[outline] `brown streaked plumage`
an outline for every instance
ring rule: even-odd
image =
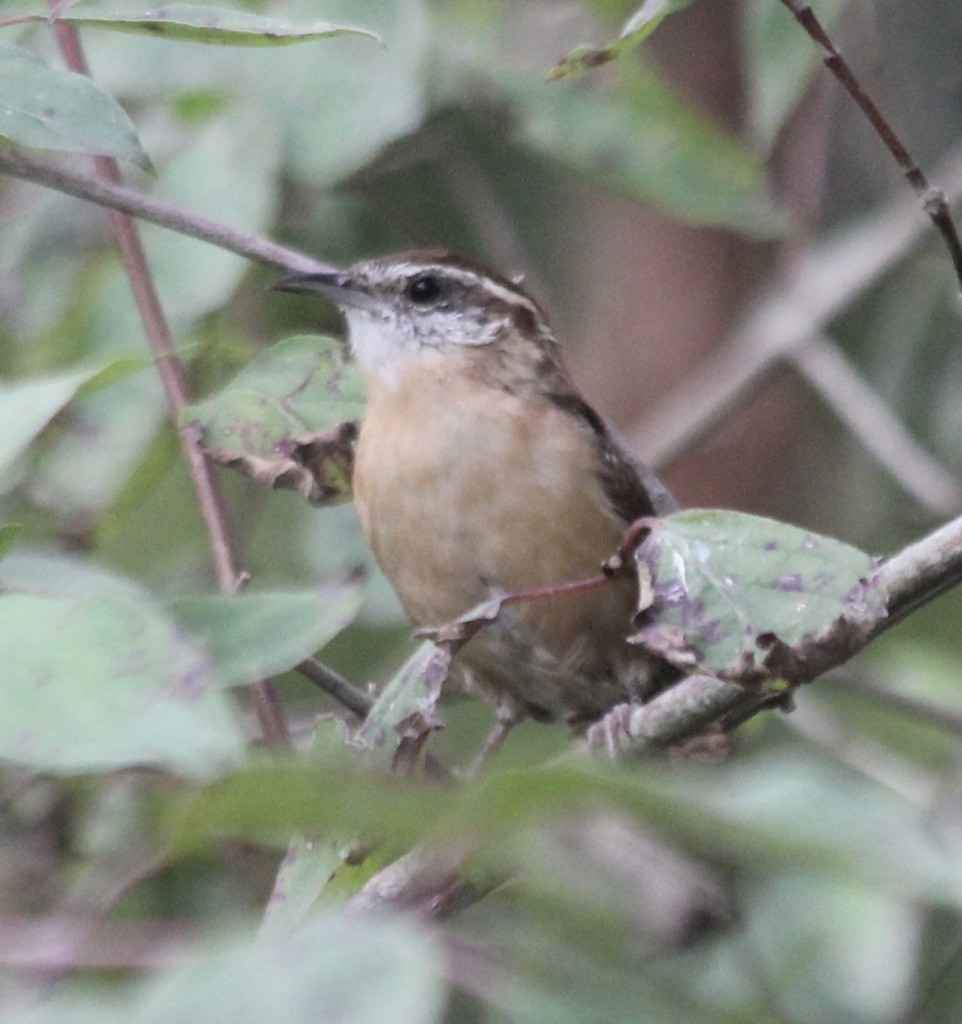
[[[347,318],[351,344],[364,375],[368,404],[357,447],[354,475],[355,500],[361,525],[377,559],[413,622],[422,627],[450,622],[491,596],[573,581],[596,575],[632,519],[669,510],[671,499],[653,476],[637,469],[570,381],[543,310],[520,286],[473,261],[439,251],[409,252],[360,263],[345,273],[286,279],[279,287],[320,293],[338,304]],[[505,606],[496,623],[479,631],[457,657],[493,696],[510,695],[539,717],[590,720],[633,695],[651,666],[645,655],[625,642],[636,596],[630,581],[619,580],[598,589]]]

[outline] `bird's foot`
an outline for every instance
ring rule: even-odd
[[[643,706],[635,703],[623,703],[612,708],[600,719],[587,728],[586,737],[589,748],[593,753],[605,753],[614,761],[637,746],[637,741],[632,732],[632,720],[636,712],[641,711]]]
[[[681,738],[668,745],[655,741],[648,707],[640,703],[630,702],[616,705],[586,730],[586,740],[592,753],[606,753],[613,761],[630,753],[640,754],[654,750],[666,751],[673,760],[694,760],[717,761],[728,753],[727,735],[719,723],[712,723],[697,734]]]

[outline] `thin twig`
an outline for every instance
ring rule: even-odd
[[[947,198],[943,191],[933,188],[920,168],[892,127],[869,96],[865,93],[848,64],[840,54],[808,3],[801,0],[781,0],[804,30],[821,50],[826,67],[833,73],[868,119],[876,133],[891,153],[908,181],[922,202],[923,207],[947,246],[957,278],[962,286],[962,246],[952,218]]]
[[[58,916],[40,917],[8,915],[0,916],[0,965],[4,968],[56,974],[86,969],[115,970],[157,970],[184,967],[196,961],[200,948],[201,933],[192,923],[171,921],[117,921],[97,924],[93,929],[85,919]],[[83,935],[83,942],[76,942],[77,935]]]
[[[933,513],[942,516],[958,511],[962,503],[962,488],[957,480],[943,465],[920,446],[873,388],[858,372],[836,345],[825,336],[813,336],[803,345],[787,355],[790,361],[814,387],[823,399],[872,455],[919,504]]]
[[[0,146],[0,172],[136,217],[235,253],[243,257],[296,273],[319,273],[334,269],[331,265],[249,233],[244,232],[129,188],[116,181],[104,181],[29,157],[8,146]]]
[[[315,659],[311,658],[300,663],[296,668],[300,674],[335,699],[362,720],[367,717],[374,705],[374,698],[355,686],[331,668]]]
[[[36,21],[36,16],[32,14],[20,14],[0,19],[0,28],[3,28]]]
[[[160,303],[136,227],[128,215],[111,208],[108,214],[136,304],[174,421],[189,401],[186,374],[174,351],[170,330]],[[208,534],[219,587],[222,592],[233,593],[242,575],[228,532],[226,511],[213,466],[199,448],[189,430],[177,431]],[[259,720],[266,740],[274,746],[285,747],[290,745],[288,730],[272,680],[262,679],[252,685]],[[75,73],[90,76],[78,34],[73,26],[58,20],[53,23],[55,39],[67,65]],[[105,156],[95,156],[94,162],[98,177],[109,185],[118,186],[121,180],[116,160]],[[47,0],[52,13],[56,12],[56,0]]]

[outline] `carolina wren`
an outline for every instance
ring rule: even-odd
[[[490,597],[597,576],[602,561],[615,551],[627,524],[639,517],[668,512],[675,504],[654,476],[629,458],[572,384],[543,309],[520,286],[479,263],[441,251],[413,251],[357,263],[347,271],[287,277],[274,286],[282,290],[315,293],[335,303],[346,316],[350,343],[366,383],[367,407],[356,450],[353,484],[359,521],[378,562],[416,626],[449,623]],[[634,584],[623,578],[594,589],[505,606],[495,622],[477,632],[455,659],[492,697],[509,700],[540,718],[592,721],[645,686],[648,656],[625,642],[636,599]]]

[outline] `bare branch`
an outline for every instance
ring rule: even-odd
[[[171,333],[157,293],[138,232],[131,217],[115,209],[109,209],[109,218],[141,320],[174,421],[189,401],[186,373],[174,350]],[[241,577],[240,567],[229,536],[226,511],[214,468],[199,448],[191,432],[185,429],[178,431],[182,450],[185,457],[208,535],[219,587],[223,593],[233,593]],[[290,738],[272,680],[262,679],[252,684],[259,721],[267,742],[279,747],[289,746]],[[54,34],[67,66],[76,74],[90,75],[76,28],[58,20],[53,23]],[[108,156],[95,156],[94,163],[98,176],[106,185],[119,186],[121,178],[117,162]],[[51,13],[56,13],[56,0],[47,0]]]
[[[315,273],[333,270],[331,265],[255,235],[233,229],[223,224],[144,194],[114,181],[104,181],[33,159],[10,147],[0,145],[0,172],[139,218],[230,251],[245,258],[297,273]]]
[[[0,919],[0,964],[5,968],[57,974],[83,969],[156,970],[187,966],[195,961],[202,936],[193,925],[174,921],[121,921],[92,925],[82,918],[3,915]]]
[[[947,246],[958,280],[962,286],[962,248],[945,193],[932,187],[918,165],[892,127],[869,96],[862,88],[848,64],[840,54],[808,3],[803,0],[780,0],[821,50],[826,67],[832,72],[866,116],[876,133],[889,150],[922,203],[923,207]]]
[[[888,628],[918,608],[951,589],[962,582],[962,517],[958,517],[889,559],[881,569],[880,578],[889,593],[889,616],[878,632]]]
[[[297,671],[305,678],[335,699],[360,719],[366,718],[374,705],[374,699],[331,668],[315,659],[307,659],[296,666]]]

